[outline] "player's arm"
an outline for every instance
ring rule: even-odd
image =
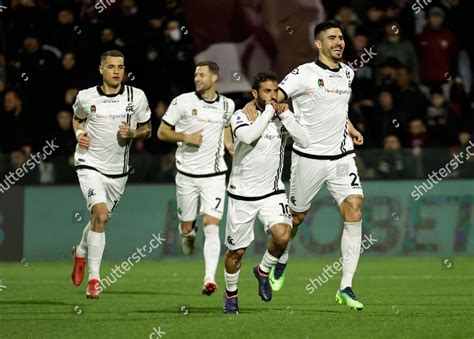
[[[254,98],[253,100],[247,103],[242,110],[245,114],[246,116],[249,121],[253,122],[257,119],[258,115],[258,114],[255,103],[256,101]],[[280,88],[278,91],[278,97],[277,99],[279,103],[281,103],[287,100],[286,96]]]
[[[251,124],[240,124],[234,128],[234,135],[242,142],[246,144],[251,144],[260,138],[262,134],[268,125],[275,111],[272,105],[267,104],[264,112]]]
[[[232,135],[232,131],[229,125],[224,129],[224,144],[227,150],[232,157],[234,154],[234,144]]]
[[[137,123],[137,129],[134,130],[130,128],[130,127],[127,122],[123,121],[121,125],[119,127],[119,136],[123,139],[140,139],[144,140],[149,138],[151,135],[151,121],[150,121],[143,123]]]
[[[364,143],[364,139],[362,134],[354,127],[349,118],[348,120],[348,131],[355,145],[361,145]]]
[[[293,113],[289,109],[287,104],[280,104],[277,111],[282,123],[292,137],[295,142],[298,146],[303,148],[307,148],[309,144],[309,138],[304,127],[297,121]]]
[[[162,121],[157,132],[157,136],[160,140],[172,143],[182,142],[193,145],[198,146],[202,144],[202,130],[194,133],[189,134],[179,133],[175,132],[172,126],[164,121]]]
[[[75,132],[77,142],[81,148],[88,149],[90,145],[90,140],[87,134],[85,127],[85,123],[87,119],[87,115],[83,109],[83,107],[80,101],[79,94],[78,94],[75,101],[73,105],[73,109],[74,113],[72,123],[74,132]]]

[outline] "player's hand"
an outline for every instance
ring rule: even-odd
[[[280,103],[282,104],[276,104],[276,106],[275,110],[278,115],[279,115],[284,112],[288,110],[289,109],[289,105],[285,103]]]
[[[349,134],[352,139],[354,144],[359,146],[363,144],[364,143],[364,139],[362,134],[358,131],[354,129],[353,130],[349,132]]]
[[[87,132],[80,134],[77,138],[78,143],[80,148],[87,149],[90,147],[90,139]]]
[[[250,122],[254,122],[257,118],[258,117],[258,113],[255,104],[255,100],[252,100],[252,101],[246,104],[242,111],[244,112],[247,118]]]
[[[203,141],[202,130],[199,131],[194,133],[188,134],[184,134],[184,142],[187,144],[196,145],[194,146],[199,146],[201,145]]]
[[[226,144],[225,146],[230,155],[233,156],[235,151],[235,147],[234,143],[228,143],[230,144]]]
[[[134,138],[135,134],[135,131],[131,130],[130,127],[127,122],[122,121],[122,123],[119,127],[119,134],[120,138],[125,139]]]

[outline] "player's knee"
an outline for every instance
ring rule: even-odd
[[[297,227],[303,223],[301,222],[303,222],[307,212],[292,212],[292,216],[293,222],[292,220],[293,226],[293,227]]]
[[[96,224],[97,224],[100,226],[105,226],[107,223],[109,219],[109,215],[108,211],[104,210],[101,210],[94,214],[93,218]]]
[[[291,237],[291,228],[289,225],[285,224],[277,224],[279,225],[275,225],[272,231],[272,236],[274,244],[280,248],[286,248],[287,245]]]
[[[195,226],[195,221],[188,221],[186,222],[180,222],[180,234],[181,234],[185,235],[191,233]]]
[[[343,217],[345,222],[358,222],[362,220],[362,197],[358,195],[354,196],[351,196],[347,198],[346,199],[343,203],[344,204],[343,209]]]

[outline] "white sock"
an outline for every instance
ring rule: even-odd
[[[342,277],[340,287],[340,289],[344,289],[346,287],[352,287],[352,280],[356,270],[360,254],[362,231],[362,221],[357,222],[345,222],[341,240],[341,245],[342,261],[343,265],[342,270]]]
[[[291,246],[292,240],[291,238],[288,243],[285,251],[282,256],[278,259],[278,263],[285,264],[287,264],[289,257],[289,251]]]
[[[226,290],[230,292],[233,292],[237,290],[237,285],[239,277],[240,270],[235,273],[231,274],[224,270],[225,281],[226,285]]]
[[[205,282],[210,281],[215,281],[215,275],[219,259],[221,246],[220,242],[219,233],[219,227],[216,225],[211,224],[211,225],[204,226],[204,232],[205,238],[203,251],[204,255],[205,263]]]
[[[100,233],[90,230],[87,235],[88,253],[89,276],[89,280],[96,279],[100,280],[100,273],[99,275],[101,261],[105,246],[105,233]]]
[[[275,266],[279,259],[273,256],[266,250],[266,251],[259,266],[261,271],[262,271],[265,273],[269,273],[269,272],[273,266]]]
[[[81,242],[79,244],[76,248],[76,256],[81,258],[85,258],[87,253],[87,236],[89,232],[91,229],[91,222],[89,221],[85,227],[83,231]]]

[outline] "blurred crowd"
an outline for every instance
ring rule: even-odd
[[[126,55],[127,83],[145,90],[153,113],[153,134],[150,140],[134,142],[131,159],[134,170],[129,181],[168,182],[174,179],[174,146],[156,139],[156,131],[169,103],[174,96],[193,90],[194,53],[179,0],[142,1],[136,0],[11,0],[7,10],[0,14],[0,114],[2,121],[0,128],[0,175],[22,166],[31,153],[41,149],[48,140],[54,140],[61,147],[26,177],[23,183],[70,183],[76,180],[72,158],[76,142],[72,126],[72,105],[79,90],[99,83],[98,62],[101,52],[118,48]],[[454,154],[466,148],[473,136],[472,56],[474,44],[468,39],[469,30],[464,28],[467,21],[469,1],[456,0],[424,1],[388,0],[319,1],[324,6],[326,17],[338,21],[343,29],[346,41],[344,60],[356,71],[349,114],[352,122],[365,135],[365,146],[360,150],[359,164],[362,178],[420,178],[440,166]],[[224,0],[263,7],[284,0]],[[453,175],[459,177],[474,176],[474,165],[472,161]],[[239,109],[249,93],[233,93]]]

